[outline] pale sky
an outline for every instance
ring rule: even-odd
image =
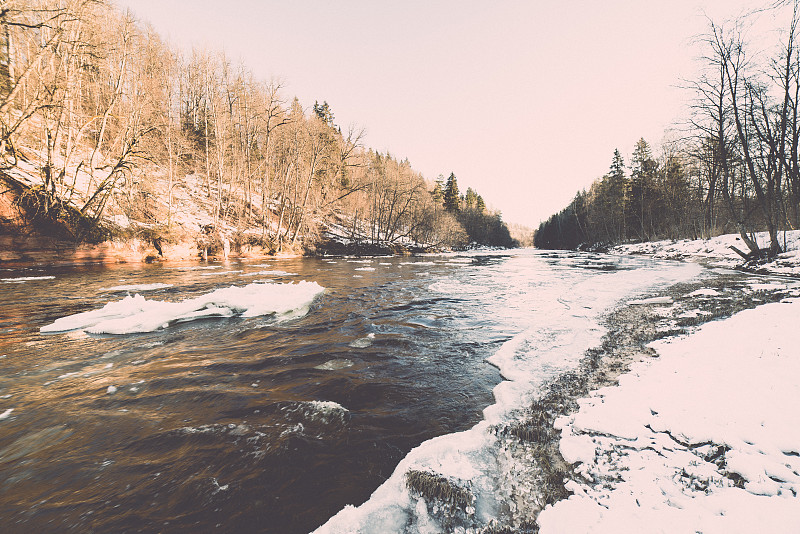
[[[489,206],[502,212],[504,220],[533,226],[568,204],[574,194],[608,171],[614,149],[619,148],[627,163],[636,141],[642,136],[656,149],[668,128],[688,116],[687,103],[691,93],[677,87],[695,73],[699,50],[693,39],[707,29],[707,16],[719,21],[766,3],[743,0],[600,1],[336,0],[118,0],[177,47],[224,50],[233,62],[242,61],[258,78],[283,80],[287,100],[296,95],[309,110],[315,101],[327,101],[343,131],[351,123],[367,129],[366,145],[409,162],[429,179],[454,172],[463,193],[469,185],[481,193]]]

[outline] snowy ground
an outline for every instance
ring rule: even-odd
[[[800,352],[800,282],[787,281],[783,286],[784,300],[740,312],[725,320],[709,322],[688,335],[673,337],[649,344],[658,357],[635,363],[627,374],[620,377],[619,386],[603,388],[580,400],[578,412],[555,421],[562,434],[559,448],[565,460],[576,467],[566,486],[574,495],[545,508],[537,519],[542,534],[648,532],[691,533],[800,532]],[[726,246],[736,243],[733,236],[723,236],[714,240],[625,246],[616,252],[650,253],[660,257],[706,257],[712,264],[731,265],[741,262],[729,255]],[[788,252],[769,270],[777,274],[800,274],[799,235],[787,235]],[[655,314],[690,321],[709,312],[700,309],[688,312],[667,305]],[[711,287],[684,295],[695,300],[729,298]],[[771,291],[782,283],[774,280],[750,284],[744,291]]]
[[[657,258],[668,259],[704,259],[717,266],[733,268],[742,265],[743,259],[729,247],[733,246],[745,252],[749,252],[737,234],[727,234],[706,240],[693,240],[663,241],[621,245],[613,248],[611,252],[621,254],[647,254]],[[779,232],[779,239],[785,252],[779,255],[774,261],[750,268],[758,272],[800,277],[800,231]],[[766,232],[756,234],[756,241],[760,247],[767,248],[769,244],[769,238]]]
[[[575,479],[567,484],[575,495],[544,510],[538,518],[542,533],[699,532],[800,532],[800,403],[800,359],[797,352],[800,345],[800,299],[794,298],[738,313],[730,319],[708,323],[691,335],[652,343],[660,358],[637,364],[620,381],[620,386],[602,389],[581,402],[580,411],[557,422],[562,431],[560,449],[567,462],[578,462]]]

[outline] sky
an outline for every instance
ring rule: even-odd
[[[131,9],[140,20],[149,22],[167,40],[180,49],[223,50],[232,61],[244,63],[258,78],[282,80],[287,101],[296,95],[305,108],[327,100],[342,130],[353,124],[366,130],[365,145],[408,161],[429,180],[453,172],[463,193],[470,186],[483,196],[489,207],[500,211],[505,221],[532,227],[567,205],[576,193],[607,172],[615,149],[628,161],[637,140],[643,137],[657,150],[666,133],[687,118],[691,93],[680,86],[696,74],[701,48],[696,38],[707,30],[709,17],[718,22],[767,3],[744,0],[601,1],[345,0],[117,0],[117,6]]]

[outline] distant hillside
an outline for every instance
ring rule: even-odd
[[[18,1],[1,15],[5,32],[0,47],[0,176],[3,184],[0,230],[7,235],[36,234],[73,242],[99,242],[110,239],[138,239],[151,252],[178,243],[195,245],[198,254],[222,252],[225,241],[234,251],[297,252],[323,247],[332,238],[394,251],[399,247],[438,248],[465,247],[471,242],[508,246],[513,244],[500,217],[473,203],[476,193],[446,199],[438,196],[435,183],[427,180],[404,160],[363,147],[363,130],[339,126],[327,101],[304,108],[298,100],[285,97],[280,83],[257,80],[246,67],[233,65],[223,53],[193,51],[185,55],[169,47],[154,31],[102,0],[41,1],[36,5]],[[470,229],[466,227],[462,208],[469,210]]]

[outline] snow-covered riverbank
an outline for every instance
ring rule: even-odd
[[[620,386],[602,389],[580,402],[580,411],[556,422],[562,430],[561,451],[567,462],[577,462],[576,477],[566,485],[575,495],[544,510],[538,518],[542,533],[579,532],[707,532],[798,532],[800,528],[800,405],[796,402],[800,396],[800,328],[800,299],[793,298],[739,313],[728,319],[707,324],[690,335],[651,343],[659,358],[638,363],[620,379]]]
[[[635,362],[616,387],[605,387],[578,401],[580,410],[555,422],[562,434],[559,448],[566,461],[576,466],[566,486],[574,495],[545,508],[537,519],[542,533],[665,532],[673,533],[800,532],[800,409],[796,400],[800,397],[800,328],[800,282],[784,283],[784,300],[740,312],[727,319],[707,323],[688,335],[668,338],[648,344],[658,357]],[[722,236],[713,240],[653,243],[618,247],[615,252],[649,254],[662,258],[703,258],[708,264],[733,266],[741,262],[727,246],[736,245],[734,236]],[[800,274],[800,255],[797,232],[787,235],[787,251],[776,262],[765,266],[765,271],[783,275]],[[733,299],[710,287],[685,296],[697,299]],[[774,281],[765,284],[751,283],[747,291],[772,291],[782,284]],[[667,306],[655,311],[658,316],[678,315],[674,307]],[[701,323],[704,311],[700,309],[694,315]],[[682,309],[680,317],[692,320]]]
[[[735,268],[743,266],[743,259],[731,247],[748,252],[741,239],[737,234],[726,234],[709,239],[662,241],[618,245],[609,251],[613,254],[624,254],[649,255],[658,259],[700,260],[719,267]],[[747,265],[748,270],[765,274],[787,275],[800,277],[800,230],[779,233],[779,238],[784,251],[773,261],[757,265]],[[756,241],[760,247],[765,248],[769,246],[769,238],[766,232],[756,233]]]

